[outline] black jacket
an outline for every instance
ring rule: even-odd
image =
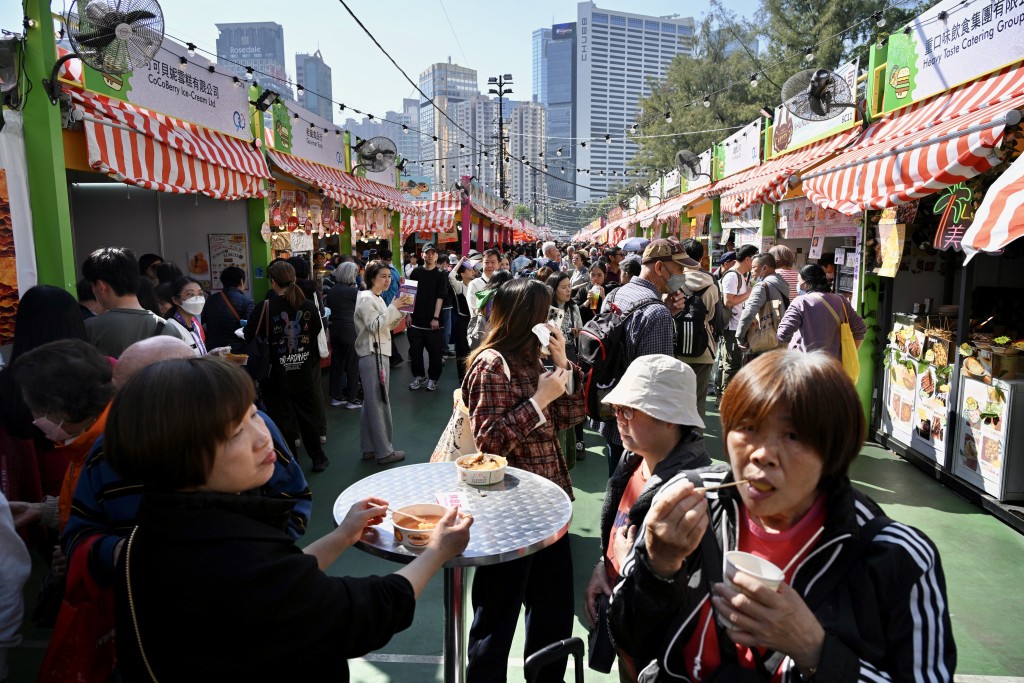
[[[326,306],[331,309],[330,322],[330,335],[353,345],[357,336],[354,321],[354,316],[357,296],[359,291],[355,285],[337,284],[330,288],[326,296]]]
[[[291,502],[254,496],[219,494],[147,494],[143,497],[137,530],[129,548],[119,559],[116,610],[118,659],[125,681],[151,681],[141,659],[127,594],[125,558],[129,559],[133,605],[145,654],[159,681],[231,681],[349,680],[346,659],[366,654],[385,645],[393,634],[410,626],[416,601],[409,581],[394,574],[385,577],[343,578],[329,576],[318,568],[316,557],[304,554],[284,530]]]
[[[670,480],[680,471],[701,468],[711,465],[711,460],[707,453],[703,436],[690,428],[670,454],[656,465],[642,492],[629,511],[628,524],[640,525],[645,517],[655,496],[663,484]],[[605,496],[600,519],[600,530],[601,556],[604,557],[619,503],[631,477],[642,462],[642,457],[634,453],[627,451],[614,473],[607,483]]]
[[[206,345],[208,350],[229,345],[233,352],[241,352],[245,343],[233,333],[241,327],[241,320],[247,320],[255,306],[253,299],[236,288],[220,291],[211,293],[203,309],[202,319],[206,332]]]
[[[952,681],[956,666],[956,650],[951,627],[943,573],[937,549],[921,531],[893,521],[863,547],[860,537],[864,524],[883,513],[873,500],[853,488],[847,479],[827,498],[825,530],[805,559],[797,566],[792,587],[810,603],[819,605],[813,612],[827,632],[815,680],[842,683],[861,681]],[[670,580],[656,576],[649,567],[641,524],[634,550],[624,563],[622,580],[616,587],[611,604],[611,625],[616,644],[633,656],[641,672],[640,681],[688,681],[693,662],[683,661],[684,644],[707,625],[696,623],[708,594],[701,579],[699,547],[686,561],[678,574]],[[736,548],[741,499],[734,487],[707,494],[714,532],[723,551]],[[734,480],[728,466],[715,466],[699,473],[707,486]],[[780,656],[784,682],[795,683],[801,679],[791,659]]]

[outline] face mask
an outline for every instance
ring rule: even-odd
[[[804,295],[807,293],[805,289],[801,286],[798,286],[797,293],[798,296]]]
[[[686,280],[685,274],[677,274],[668,278],[667,285],[669,293],[673,293],[677,292],[684,287]]]
[[[72,439],[76,438],[63,429],[63,420],[59,423],[53,423],[48,417],[44,417],[33,420],[32,424],[40,429],[44,434],[47,439],[55,443],[62,444]]]
[[[182,308],[191,315],[196,316],[201,314],[205,305],[205,297],[199,296],[187,299],[182,302]]]

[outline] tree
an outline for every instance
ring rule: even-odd
[[[532,214],[531,210],[529,206],[525,204],[517,204],[514,209],[513,216],[515,220],[529,219]]]

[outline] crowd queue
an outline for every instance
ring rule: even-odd
[[[427,243],[398,261],[389,251],[304,258],[283,253],[266,268],[270,292],[255,302],[241,269],[226,268],[215,294],[154,253],[137,257],[126,247],[99,248],[83,262],[77,298],[57,287],[33,286],[19,302],[12,353],[0,376],[0,448],[5,458],[0,517],[0,681],[6,677],[6,651],[18,643],[32,549],[50,567],[31,618],[66,631],[73,598],[87,588],[113,597],[89,606],[92,628],[117,633],[100,671],[127,681],[348,679],[347,660],[377,649],[410,624],[421,591],[434,573],[468,546],[473,518],[449,511],[418,558],[387,577],[329,577],[324,571],[386,514],[388,501],[371,497],[354,504],[336,530],[301,547],[313,502],[300,452],[314,475],[328,467],[327,410],[360,410],[359,458],[387,467],[408,457],[393,439],[391,368],[409,361],[412,391],[436,392],[445,364],[455,365],[476,446],[557,484],[572,498],[571,470],[585,455],[583,427],[587,421],[606,441],[608,476],[597,558],[573,558],[567,536],[532,555],[475,571],[466,673],[469,681],[504,681],[520,610],[527,608],[525,656],[571,635],[577,599],[594,634],[590,665],[607,672],[617,658],[620,681],[951,681],[957,664],[940,557],[926,535],[893,519],[850,484],[849,468],[866,438],[866,420],[842,358],[841,319],[859,345],[866,325],[815,263],[796,269],[788,247],[728,251],[713,272],[700,242],[657,239],[636,252],[549,242],[462,254]],[[585,338],[616,333],[617,374],[596,401],[590,393]],[[72,680],[74,672],[75,639],[52,638],[40,680]],[[704,443],[705,403],[718,401],[728,464],[712,465]],[[583,595],[574,595],[572,565],[597,561]],[[563,681],[568,663],[564,656],[541,670],[538,681]],[[775,582],[742,564],[751,557],[774,568]],[[402,282],[417,282],[414,302],[400,296]],[[410,354],[403,358],[393,338],[404,331]],[[324,395],[320,360],[331,359]]]

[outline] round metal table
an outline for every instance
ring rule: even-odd
[[[465,567],[495,564],[526,556],[554,543],[567,532],[572,518],[572,506],[568,495],[557,485],[545,478],[517,468],[509,467],[502,482],[486,487],[473,487],[459,481],[455,463],[425,463],[383,470],[353,484],[339,495],[334,505],[334,521],[339,524],[352,505],[365,497],[374,496],[387,500],[392,510],[413,503],[433,503],[437,494],[461,492],[467,502],[463,510],[474,516],[469,545],[463,554],[446,563],[444,569],[444,680],[448,683],[461,683],[464,679],[465,655],[464,613],[467,588],[463,573]],[[396,541],[389,516],[383,523],[365,532],[356,547],[385,559],[405,563],[412,562],[418,551],[407,549]]]

